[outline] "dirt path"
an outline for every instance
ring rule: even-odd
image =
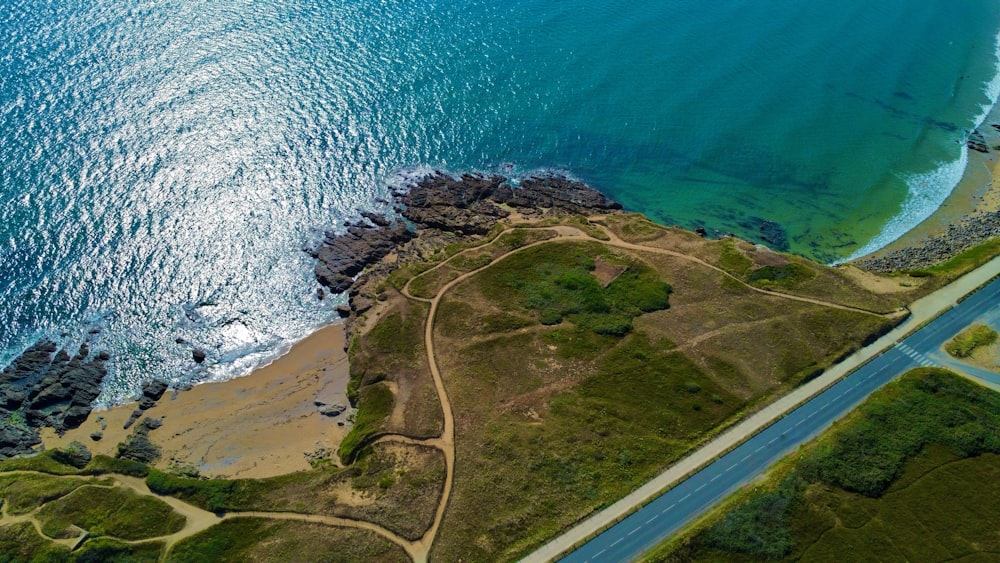
[[[758,293],[812,304],[884,317],[878,313],[835,303],[756,288],[718,267],[697,258],[675,251],[625,242],[602,227],[610,240],[595,239],[574,227],[557,225],[542,227],[514,227],[503,230],[491,240],[481,245],[463,250],[408,281],[402,289],[402,293],[406,298],[430,304],[425,324],[424,339],[426,355],[444,418],[443,431],[438,438],[418,439],[398,434],[382,435],[371,443],[390,442],[435,447],[444,454],[446,471],[444,485],[432,525],[418,541],[409,541],[382,527],[370,522],[328,516],[288,512],[232,512],[220,515],[204,510],[173,497],[159,495],[151,491],[143,479],[116,474],[108,475],[116,485],[130,489],[142,495],[152,496],[161,500],[186,519],[184,527],[174,534],[126,543],[163,542],[165,546],[161,560],[165,560],[172,546],[227,519],[256,517],[279,520],[289,520],[317,523],[330,526],[361,529],[376,533],[402,548],[417,563],[426,562],[447,508],[454,480],[455,454],[455,423],[453,411],[437,362],[433,335],[438,308],[443,297],[454,287],[514,254],[548,243],[595,242],[617,248],[670,256],[689,261],[713,270]],[[447,264],[458,256],[495,244],[503,235],[516,228],[554,231],[557,237],[531,243],[502,254],[480,268],[464,273],[446,284],[430,299],[413,296],[410,292],[410,285],[414,280]],[[10,516],[5,505],[1,513],[6,523],[31,522],[41,536],[61,545],[74,548],[87,536],[86,532],[76,539],[53,539],[43,535],[36,514],[40,508],[26,515]],[[88,476],[69,476],[73,478],[88,479],[93,478]],[[31,471],[17,471],[12,473],[39,473]]]
[[[811,304],[883,317],[889,316],[859,308],[821,300],[761,289],[750,285],[722,269],[700,259],[675,251],[625,242],[606,229],[600,227],[611,240],[603,241],[590,236],[575,227],[558,225],[542,227],[516,227],[503,230],[489,242],[463,250],[407,281],[401,291],[406,298],[430,304],[430,309],[425,324],[424,342],[429,365],[444,416],[444,429],[439,439],[417,440],[398,435],[385,436],[376,441],[394,441],[438,447],[444,453],[446,464],[446,479],[433,524],[421,539],[411,546],[416,550],[410,554],[417,563],[425,562],[438,532],[449,500],[454,479],[455,450],[454,421],[453,410],[437,364],[433,334],[437,311],[443,297],[452,288],[514,254],[545,244],[589,241],[624,249],[671,256],[692,262],[715,271],[758,293]],[[457,257],[469,252],[477,251],[494,244],[505,234],[515,228],[552,231],[557,234],[555,238],[538,241],[512,250],[495,258],[489,263],[477,269],[464,273],[446,284],[431,299],[413,296],[410,291],[410,286],[413,281],[444,266]]]

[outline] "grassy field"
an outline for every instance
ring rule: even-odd
[[[843,421],[777,468],[767,480],[741,493],[696,529],[650,556],[649,561],[851,560],[856,561],[916,560],[941,561],[1000,553],[1000,517],[994,509],[1000,500],[1000,395],[943,370],[921,368],[877,392]]]
[[[65,496],[84,485],[109,484],[109,482],[96,479],[75,479],[44,475],[0,475],[0,497],[3,501],[7,511],[13,515],[26,514],[46,503]]]
[[[767,395],[795,383],[891,323],[880,317],[761,295],[704,266],[674,257],[609,248],[599,243],[556,243],[537,246],[501,261],[453,289],[440,304],[435,336],[439,363],[456,414],[456,483],[432,557],[442,560],[491,561],[515,559],[584,516],[628,493]],[[620,273],[605,286],[594,272],[599,262],[620,266]],[[758,346],[772,339],[783,346]],[[495,508],[484,514],[484,504]]]
[[[351,346],[351,378],[347,394],[359,408],[354,428],[342,443],[339,454],[342,459],[349,461],[358,453],[357,449],[367,443],[373,435],[391,432],[419,438],[438,437],[443,429],[443,416],[428,365],[423,343],[424,325],[428,310],[427,304],[406,300],[394,289],[386,288],[384,298],[388,304],[385,315]],[[388,385],[394,386],[394,391],[390,391]],[[373,400],[363,400],[366,395]]]
[[[951,355],[957,358],[966,358],[972,355],[977,348],[991,345],[996,341],[998,335],[996,331],[989,327],[984,325],[973,325],[957,335],[945,345],[945,350]]]
[[[37,515],[45,535],[55,538],[72,538],[80,534],[72,525],[96,535],[107,535],[126,540],[139,540],[168,535],[178,531],[184,526],[185,518],[175,512],[164,502],[152,497],[140,495],[130,490],[118,488],[103,488],[88,486],[82,487],[43,506]]]
[[[372,532],[345,528],[335,528],[308,523],[289,521],[276,521],[253,518],[241,518],[225,521],[177,544],[168,555],[167,561],[173,563],[231,563],[286,561],[332,562],[405,562],[410,560],[403,550]]]
[[[379,524],[406,538],[419,539],[431,524],[444,481],[444,463],[442,454],[434,448],[397,444],[380,444],[373,447],[349,469],[329,467],[264,479],[191,479],[152,470],[147,482],[153,492],[174,496],[210,511],[238,512],[243,511],[295,512],[362,519]]]

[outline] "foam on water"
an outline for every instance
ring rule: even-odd
[[[981,127],[995,110],[1000,99],[1000,33],[995,38],[995,69],[993,77],[983,86],[983,91],[988,101],[982,104],[980,113],[972,119],[972,127],[966,131],[964,135],[956,140],[960,146],[958,159],[937,164],[936,168],[928,172],[907,175],[903,177],[908,187],[908,193],[899,213],[888,221],[879,234],[845,259],[836,261],[835,264],[847,262],[875,252],[892,243],[927,219],[937,211],[961,181],[967,168],[969,157],[969,149],[966,143],[971,133]]]
[[[7,0],[0,16],[0,207],[0,366],[43,336],[74,345],[89,337],[113,355],[102,403],[134,396],[141,381],[155,376],[179,383],[230,378],[268,361],[319,326],[335,320],[337,299],[317,300],[312,258],[301,251],[364,210],[380,210],[392,189],[434,170],[497,172],[516,179],[539,169],[573,176],[663,223],[708,226],[752,237],[746,217],[771,219],[786,227],[794,251],[831,261],[882,230],[873,245],[886,242],[941,202],[965,155],[949,144],[981,105],[959,81],[986,83],[991,101],[1000,89],[1000,77],[968,62],[989,56],[1000,15],[993,0],[911,2],[846,0],[835,4],[718,2],[706,7],[689,3],[592,0],[440,3],[418,2],[359,3],[346,0],[182,0],[166,3],[100,0],[47,3]],[[202,367],[190,360],[195,345],[210,352]],[[929,156],[913,161],[903,157],[921,150]]]

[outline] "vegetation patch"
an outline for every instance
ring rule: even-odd
[[[969,249],[947,261],[929,268],[907,272],[910,276],[919,277],[925,277],[930,276],[939,278],[939,283],[934,286],[938,287],[984,264],[993,258],[1000,254],[1000,237],[996,237]]]
[[[542,325],[556,325],[566,320],[597,333],[621,336],[632,330],[631,320],[641,314],[668,308],[671,288],[655,270],[635,259],[615,258],[603,247],[597,244],[551,244],[532,248],[511,256],[477,277],[484,294],[493,299],[502,307],[507,304],[510,309],[533,314]],[[602,257],[607,261],[625,262],[625,270],[605,287],[592,273],[596,266],[596,257]]]
[[[770,478],[680,543],[655,554],[649,560],[664,561],[844,559],[848,545],[851,559],[949,559],[1000,550],[1000,517],[988,508],[1000,503],[1000,435],[1000,395],[943,370],[933,368],[914,371],[872,395],[857,410],[809,446]]]
[[[431,524],[444,480],[444,458],[438,449],[428,447],[379,443],[348,468],[327,467],[263,479],[199,479],[174,475],[153,469],[146,483],[154,493],[176,497],[207,510],[215,512],[243,512],[247,511],[294,512],[361,519],[377,523],[407,538],[418,539]]]
[[[356,529],[330,527],[312,523],[270,520],[255,518],[239,518],[224,521],[177,544],[168,554],[167,561],[173,563],[233,562],[238,563],[249,561],[327,561],[350,562],[404,562],[410,560],[403,550],[375,533]]]
[[[55,544],[38,535],[31,523],[27,522],[0,526],[0,559],[3,563],[36,562],[61,562],[72,561],[70,550],[60,545]]]
[[[49,503],[42,507],[38,514],[43,533],[51,537],[74,537],[79,535],[69,527],[75,526],[97,535],[107,535],[126,540],[140,540],[172,534],[183,528],[186,519],[161,500],[118,487],[111,488],[97,487],[81,487],[72,493]]]
[[[9,513],[15,515],[28,513],[46,503],[67,495],[82,486],[90,484],[107,484],[107,481],[99,481],[95,479],[83,479],[53,476],[38,474],[19,474],[15,475],[0,475],[0,496],[3,500]]]
[[[748,276],[748,281],[752,284],[761,287],[768,288],[773,287],[794,288],[815,277],[814,271],[810,268],[794,262],[779,266],[766,266],[755,269]]]
[[[959,358],[966,358],[972,355],[975,350],[980,347],[988,346],[996,342],[998,334],[995,330],[988,326],[984,325],[973,325],[957,335],[945,345],[945,350],[954,357]]]
[[[382,382],[361,388],[358,408],[353,426],[348,434],[342,441],[338,453],[341,459],[347,462],[353,461],[358,453],[358,449],[364,445],[369,438],[380,431],[384,422],[392,412],[394,404],[394,395],[390,388]]]

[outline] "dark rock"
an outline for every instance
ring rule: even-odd
[[[175,343],[179,344],[183,344],[186,342],[184,338],[180,337],[176,337],[178,338],[175,338]]]
[[[65,465],[69,465],[78,469],[84,468],[92,459],[92,454],[83,444],[77,441],[73,441],[64,448],[53,451],[51,457],[54,460]]]
[[[149,430],[153,430],[157,429],[161,427],[163,423],[161,418],[148,418],[144,418],[142,422],[143,426]]]
[[[21,426],[9,423],[5,423],[0,426],[0,459],[4,459],[18,455],[26,454],[32,452],[34,447],[42,442],[38,433],[34,428]]]
[[[351,312],[351,307],[348,305],[339,305],[336,309],[338,316],[342,318],[346,318],[350,316]]]
[[[399,245],[413,238],[414,234],[402,223],[398,223],[391,227],[382,227],[352,226],[343,234],[328,233],[315,255],[318,261],[315,269],[316,279],[334,293],[342,293],[348,290],[354,282],[353,278],[366,267],[380,260],[394,250]]]
[[[345,405],[337,403],[337,404],[328,405],[324,405],[319,408],[319,413],[325,416],[334,417],[338,416],[348,409]]]
[[[90,413],[91,409],[89,405],[71,405],[63,414],[61,420],[61,426],[58,430],[62,430],[76,428],[86,420]]]
[[[19,428],[18,424],[5,417],[0,422],[0,431],[6,430],[6,435],[15,441],[0,444],[0,459],[14,452],[27,453],[35,443],[32,435],[37,434],[36,429],[45,426],[52,427],[58,432],[77,427],[90,415],[92,402],[99,395],[106,370],[103,363],[111,357],[106,353],[101,353],[89,360],[90,348],[85,342],[72,357],[67,350],[58,350],[56,344],[43,339],[31,347],[0,372],[0,407],[11,412],[20,412],[26,428]]]
[[[137,407],[130,415],[130,416],[123,426],[123,429],[127,429],[131,427],[143,414],[143,410]]]
[[[368,219],[371,223],[378,227],[388,227],[393,223],[383,215],[369,212],[362,212],[361,214],[364,218]]]
[[[100,351],[95,357],[96,360],[103,362],[110,360],[110,354],[106,351]]]
[[[94,441],[99,441],[103,439],[103,432],[99,431],[95,431],[90,434],[90,438]]]
[[[195,362],[200,364],[204,362],[207,356],[206,352],[199,348],[195,348],[197,349],[192,350],[192,357]]]
[[[143,397],[151,399],[154,401],[158,401],[163,395],[168,388],[168,384],[163,381],[154,379],[143,385],[142,392]]]
[[[321,287],[316,289],[316,294],[318,299],[322,301],[323,300],[324,300],[326,295],[325,290]]]
[[[351,308],[356,315],[362,315],[369,310],[370,310],[374,303],[371,299],[360,295],[351,299]]]
[[[161,455],[160,450],[148,437],[147,430],[140,426],[127,438],[125,442],[118,444],[116,458],[128,459],[148,464],[155,462]]]
[[[695,233],[702,237],[707,237],[708,233],[705,227],[701,226],[699,226],[695,229]]]
[[[958,223],[950,225],[945,233],[930,237],[913,246],[894,251],[879,257],[868,257],[857,260],[855,264],[867,270],[878,273],[888,273],[924,269],[948,260],[970,248],[1000,235],[1000,212],[992,212],[969,217]]]

